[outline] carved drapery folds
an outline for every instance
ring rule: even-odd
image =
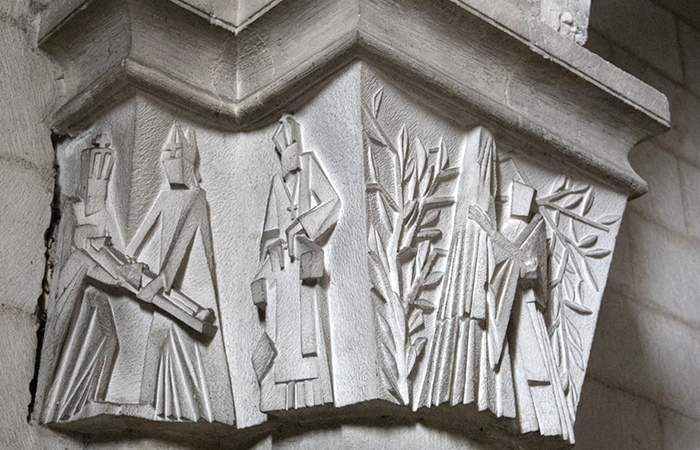
[[[55,127],[67,135],[57,146],[62,218],[51,254],[53,269],[37,392],[36,420],[55,428],[94,434],[113,432],[115,426],[159,437],[187,434],[213,442],[233,434],[253,441],[299,420],[306,427],[393,417],[495,444],[540,448],[563,448],[574,442],[575,415],[615,238],[628,196],[641,194],[645,185],[628,166],[625,155],[633,143],[665,126],[663,101],[657,96],[629,99],[618,96],[620,75],[603,73],[596,86],[563,70],[558,63],[536,58],[514,37],[482,20],[470,5],[418,0],[405,1],[400,15],[390,0],[363,0],[360,20],[351,2],[261,2],[211,25],[201,19],[202,10],[164,1],[95,1],[43,33],[41,46],[66,68],[68,101],[55,113]],[[431,60],[448,35],[463,40],[462,64]],[[153,25],[172,24],[158,52]],[[90,47],[113,30],[111,51]],[[540,79],[559,75],[563,86],[542,85]],[[387,32],[382,16],[404,25]],[[307,53],[292,42],[311,38]],[[564,46],[575,45],[547,29]],[[88,62],[84,57],[91,48],[99,55]],[[316,31],[331,18],[336,26]],[[432,21],[420,21],[418,13],[431,15]],[[410,53],[422,44],[433,50]],[[420,29],[421,40],[405,30]]]
[[[479,411],[488,410],[499,417],[516,418],[522,432],[539,430],[545,435],[559,435],[573,442],[573,425],[584,366],[584,346],[577,323],[593,313],[590,307],[600,290],[591,261],[607,259],[612,249],[598,245],[599,233],[608,233],[621,217],[595,208],[595,188],[562,175],[536,181],[546,189],[540,195],[514,154],[499,156],[493,133],[481,126],[466,132],[457,164],[451,164],[443,138],[428,149],[418,137],[411,138],[404,124],[397,138],[390,139],[380,121],[382,89],[363,108],[368,220],[368,262],[377,311],[381,374],[391,401],[417,408],[474,403]]]
[[[231,402],[230,386],[225,385],[216,395],[227,400],[211,402],[211,378],[227,379],[228,373],[216,373],[223,366],[215,360],[225,359],[219,319],[213,256],[213,247],[206,194],[199,184],[197,143],[193,132],[174,124],[163,146],[161,160],[168,184],[160,190],[152,207],[136,232],[129,236],[121,223],[114,198],[120,182],[114,175],[115,160],[123,157],[106,134],[97,134],[90,147],[81,151],[77,196],[64,201],[61,246],[67,249],[66,259],[59,259],[52,289],[52,312],[46,325],[50,338],[43,361],[50,375],[42,420],[48,422],[72,421],[82,417],[118,410],[121,403],[132,405],[155,420],[219,421],[232,413],[219,411],[216,405]],[[193,281],[192,273],[205,276]]]

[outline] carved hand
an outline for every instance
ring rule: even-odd
[[[284,270],[284,252],[287,246],[285,241],[281,238],[278,237],[267,242],[265,249],[266,254],[270,257],[272,264],[275,265],[275,259],[277,262],[277,266],[280,270]]]
[[[152,280],[137,293],[137,298],[148,303],[152,303],[153,299],[160,291],[164,287],[165,283],[165,277],[161,274]]]
[[[493,235],[496,231],[495,226],[492,221],[484,212],[481,208],[475,205],[471,205],[469,208],[469,218],[473,220],[479,224],[484,231],[490,235]]]
[[[537,261],[533,258],[529,258],[524,261],[524,265],[522,267],[520,271],[520,276],[522,279],[533,280],[537,279]]]

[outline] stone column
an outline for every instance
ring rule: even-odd
[[[647,184],[628,166],[627,153],[634,144],[669,128],[666,97],[575,44],[585,38],[587,5],[570,2],[515,3],[508,0],[344,0],[250,1],[96,0],[89,2],[57,2],[41,17],[40,46],[64,69],[65,99],[51,119],[56,132],[66,136],[57,147],[62,214],[51,256],[54,267],[33,420],[47,427],[90,435],[92,440],[120,446],[125,435],[192,445],[291,448],[511,448],[569,448],[575,441],[573,424],[614,243],[627,199],[644,194]]]

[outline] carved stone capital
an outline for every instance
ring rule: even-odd
[[[57,148],[63,199],[61,225],[52,254],[54,268],[37,398],[37,420],[55,428],[97,435],[126,430],[167,439],[183,434],[210,445],[230,435],[239,442],[345,424],[412,426],[436,448],[449,448],[451,434],[471,445],[565,448],[574,442],[573,424],[612,251],[627,198],[645,193],[646,183],[630,168],[626,155],[634,144],[669,127],[666,97],[582,48],[525,11],[531,6],[504,0],[323,0],[211,2],[155,0],[60,1],[44,13],[39,45],[65,69],[65,102],[54,115],[55,130],[68,136]]]

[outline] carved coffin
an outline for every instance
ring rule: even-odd
[[[625,154],[634,143],[668,125],[667,103],[660,95],[545,27],[514,30],[518,23],[499,1],[490,10],[477,2],[308,1],[253,5],[207,24],[201,8],[162,1],[95,1],[64,19],[47,14],[41,44],[66,70],[67,101],[53,117],[58,131],[66,136],[57,145],[62,216],[52,254],[53,269],[39,381],[37,420],[55,428],[94,434],[128,430],[164,438],[184,434],[205,440],[229,436],[248,443],[296,425],[306,429],[344,424],[416,424],[496,445],[565,447],[573,443],[576,410],[615,239],[628,196],[642,194],[645,186],[628,165]],[[550,60],[532,52],[523,39]]]

